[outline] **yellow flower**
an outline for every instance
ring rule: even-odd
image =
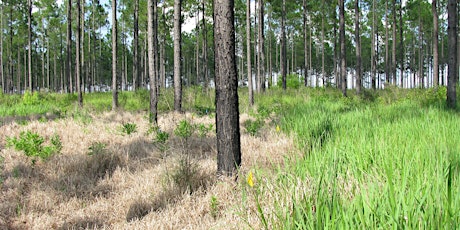
[[[280,126],[278,124],[276,127],[276,131],[279,132],[280,132]]]
[[[254,185],[253,176],[252,172],[249,172],[247,179],[247,182],[250,187],[253,187]]]

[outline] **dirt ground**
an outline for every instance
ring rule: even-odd
[[[9,122],[0,126],[0,147],[2,159],[0,166],[0,229],[237,229],[260,228],[260,222],[256,214],[255,204],[243,193],[247,172],[256,168],[269,170],[282,163],[286,156],[295,152],[293,140],[275,129],[276,125],[268,121],[258,135],[251,136],[242,130],[241,140],[243,161],[238,180],[216,177],[216,160],[215,129],[203,137],[195,135],[185,140],[174,135],[174,129],[180,121],[185,119],[194,124],[213,124],[215,119],[211,116],[199,117],[190,113],[182,114],[171,113],[159,115],[159,127],[171,135],[165,145],[160,145],[154,141],[154,134],[150,133],[148,120],[145,113],[109,112],[101,114],[87,114],[81,117],[59,119],[47,121],[37,120],[20,124]],[[38,160],[33,166],[31,159],[22,152],[6,147],[6,137],[18,137],[21,131],[31,131],[36,132],[47,139],[56,134],[60,136],[63,148],[60,154],[51,157],[45,161]],[[135,123],[138,131],[130,135],[123,134],[120,127],[126,123]],[[184,187],[178,186],[182,178],[184,165],[191,169]],[[241,122],[250,117],[245,114],[241,114]]]

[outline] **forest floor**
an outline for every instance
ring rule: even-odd
[[[40,119],[22,123],[10,122],[0,125],[0,148],[2,156],[0,164],[0,229],[218,229],[236,229],[261,228],[261,222],[257,214],[258,206],[250,194],[250,189],[246,180],[248,172],[260,168],[269,171],[278,167],[290,155],[295,155],[297,151],[292,138],[281,132],[269,121],[255,136],[248,134],[242,125],[242,163],[238,180],[216,178],[216,150],[215,131],[184,138],[174,135],[174,130],[182,120],[186,120],[191,124],[208,126],[216,121],[211,115],[199,117],[191,113],[179,114],[171,112],[159,115],[159,128],[170,134],[165,144],[156,143],[145,112],[106,112],[52,120]],[[54,134],[60,135],[63,150],[45,160],[38,160],[34,163],[22,152],[6,146],[8,137],[17,137],[23,131],[33,131],[46,139],[45,145]],[[136,123],[136,132],[129,135],[122,131],[123,124]],[[241,114],[241,122],[251,118],[246,114]]]

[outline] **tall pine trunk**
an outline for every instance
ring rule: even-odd
[[[83,105],[83,100],[81,86],[81,47],[80,43],[81,39],[81,4],[80,6],[81,0],[77,0],[76,4],[77,6],[77,18],[76,39],[76,64],[75,68],[76,72],[76,89],[78,96],[78,103],[81,108]]]
[[[264,91],[265,89],[265,53],[264,25],[264,2],[263,0],[259,0],[259,11],[258,36],[258,69],[260,70],[258,80],[259,91]]]
[[[139,0],[134,0],[134,9],[133,16],[134,20],[133,43],[133,90],[136,90],[140,88],[140,86],[139,81],[140,83],[139,74],[139,28],[138,24],[139,18]]]
[[[254,102],[253,89],[252,75],[251,58],[251,19],[250,0],[245,0],[247,1],[246,16],[246,40],[247,48],[246,46],[247,66],[247,70],[248,86],[249,102],[249,106],[253,106]]]
[[[118,97],[117,76],[117,0],[112,0],[112,110],[116,110],[118,107]]]
[[[282,6],[281,33],[281,66],[282,80],[282,84],[283,90],[286,90],[287,86],[286,87],[287,67],[287,62],[286,37],[285,26],[286,8],[285,4],[286,5],[285,0],[282,1]]]
[[[362,62],[361,54],[361,50],[360,31],[360,27],[359,25],[360,21],[359,16],[360,18],[359,4],[359,0],[355,0],[355,33],[356,53],[356,93],[359,94],[361,93],[362,83],[362,72],[362,68],[361,60]]]
[[[345,17],[344,0],[339,0],[339,29],[340,51],[340,72],[341,88],[343,96],[346,97],[347,95],[347,77],[346,62],[345,31]]]
[[[241,148],[239,123],[237,71],[235,49],[234,9],[234,4],[233,0],[214,0],[214,29],[215,63],[216,85],[216,121],[217,143],[217,175],[231,176],[235,175],[237,170],[241,164]]]
[[[68,0],[67,13],[67,29],[66,50],[67,54],[66,59],[66,79],[69,81],[66,87],[69,87],[69,92],[73,94],[73,84],[71,67],[72,63],[71,57],[72,55],[72,39],[71,41],[72,35],[72,0]]]
[[[458,25],[457,4],[457,0],[449,0],[448,3],[448,45],[449,49],[448,54],[448,75],[447,98],[447,106],[452,109],[457,108],[456,89],[458,79],[457,52],[457,45],[458,47],[457,40],[458,42],[457,35],[458,37],[457,31]]]
[[[174,108],[176,112],[181,112],[182,108],[182,90],[181,67],[181,10],[182,0],[175,0],[174,3]]]
[[[438,27],[439,29],[438,23],[437,2],[437,0],[432,0],[432,4],[433,24],[433,83],[434,87],[438,87],[439,83],[439,61],[438,42],[438,36],[439,38],[438,31]]]
[[[28,68],[28,75],[29,83],[28,87],[30,91],[33,91],[34,89],[32,77],[32,0],[28,0],[28,64],[27,62]]]
[[[148,0],[148,37],[147,35],[148,43],[148,69],[150,92],[150,106],[149,119],[150,123],[157,124],[157,109],[158,99],[157,86],[156,61],[155,62],[156,56],[156,49],[157,35],[156,30],[157,4],[156,0]]]

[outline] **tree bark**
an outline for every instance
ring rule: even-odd
[[[388,83],[389,83],[390,79],[390,71],[389,54],[389,35],[388,26],[389,22],[388,15],[388,1],[385,1],[385,82]]]
[[[404,51],[404,46],[403,27],[402,8],[403,8],[402,3],[403,2],[400,2],[399,7],[399,23],[400,31],[399,29],[400,43],[399,51],[400,59],[400,82],[401,88],[404,88],[404,72],[405,68],[404,59],[405,54]]]
[[[282,80],[282,84],[283,90],[286,90],[287,85],[286,87],[287,68],[286,41],[285,22],[286,7],[285,6],[285,0],[283,0],[282,3],[282,16],[281,23],[281,66]]]
[[[246,14],[246,40],[247,48],[246,46],[247,64],[247,70],[248,86],[249,102],[249,106],[252,107],[254,103],[253,88],[252,76],[251,57],[251,19],[250,0],[245,0],[247,1]]]
[[[203,73],[204,85],[204,89],[207,89],[208,85],[208,61],[207,54],[208,50],[207,37],[207,26],[205,16],[205,0],[202,0],[202,23],[203,43],[202,49],[203,63]]]
[[[5,84],[6,83],[5,78],[3,66],[3,33],[4,32],[0,33],[0,70],[2,89],[1,93],[7,93],[7,88]],[[3,2],[0,6],[0,31],[3,31],[4,27],[3,26],[4,21],[3,20]]]
[[[72,55],[72,39],[71,41],[72,35],[72,0],[68,0],[67,15],[67,29],[66,50],[67,54],[66,59],[66,78],[69,82],[68,81],[69,84],[67,85],[69,88],[70,93],[73,93],[73,84],[71,67],[72,63],[71,57]]]
[[[341,69],[340,67],[341,83],[342,81],[341,86],[343,96],[346,97],[347,95],[347,77],[346,62],[345,31],[345,17],[344,0],[339,0],[339,31],[340,49]]]
[[[376,13],[375,8],[375,0],[373,0],[372,9],[372,19],[371,38],[371,75],[372,89],[376,90],[376,75],[376,71],[375,44],[375,23],[376,19],[375,14]]]
[[[234,0],[214,0],[214,32],[215,38],[214,42],[215,50],[216,95],[216,121],[217,143],[217,175],[234,176],[241,163],[241,150],[239,122],[237,70],[236,64],[235,45],[234,14]]]
[[[182,90],[181,67],[181,14],[181,10],[182,0],[175,0],[174,3],[174,108],[176,112],[181,112],[182,108]]]
[[[150,123],[157,124],[157,110],[158,98],[157,85],[156,64],[155,66],[156,53],[155,44],[157,40],[156,26],[156,22],[157,0],[148,0],[148,60],[148,72],[149,76],[150,96],[150,110],[149,119]]]
[[[263,0],[259,0],[259,11],[258,36],[258,57],[259,62],[258,65],[258,69],[260,70],[258,79],[259,91],[265,91],[265,53],[264,55],[265,50],[265,46],[264,41],[265,43],[264,34],[264,2]]]
[[[35,91],[34,90],[33,86],[32,73],[32,30],[32,0],[28,0],[28,73],[29,83],[28,87],[31,92]]]
[[[134,19],[134,29],[133,34],[134,32],[133,39],[133,90],[136,90],[140,88],[139,79],[139,28],[138,24],[139,18],[139,0],[134,0],[134,11],[133,15]]]
[[[452,109],[456,109],[457,105],[456,94],[456,89],[458,78],[457,53],[457,35],[458,37],[457,31],[458,25],[457,4],[457,0],[449,0],[448,3],[448,45],[449,49],[448,54],[448,75],[447,98],[447,106]]]
[[[118,97],[117,76],[117,0],[112,0],[112,110],[116,110],[118,107]]]
[[[308,43],[307,38],[308,40],[307,21],[307,0],[303,0],[303,30],[304,50],[304,86],[307,87],[308,85]]]
[[[438,36],[439,38],[438,31],[438,27],[439,29],[438,23],[437,2],[437,0],[432,0],[432,4],[433,24],[433,83],[434,87],[438,87],[439,83],[439,61],[438,42]]]
[[[359,4],[359,0],[355,0],[355,33],[356,53],[356,93],[359,94],[361,93],[362,83],[361,78],[362,80],[362,74],[361,69],[362,71],[362,67],[361,60],[362,62],[361,51],[360,30],[360,28],[359,24],[360,22],[359,16],[360,18]]]
[[[81,10],[81,0],[77,0],[76,4],[77,6],[77,18],[76,39],[76,67],[75,65],[76,73],[76,89],[78,96],[78,104],[81,108],[83,105],[83,100],[81,86],[81,55],[80,57],[81,51],[80,43],[81,39],[81,15],[82,17]]]
[[[392,55],[391,70],[391,74],[393,79],[392,84],[395,85],[396,85],[397,80],[396,71],[396,24],[397,26],[396,19],[396,0],[393,0],[393,17],[392,36],[392,40],[393,38],[392,45]]]

